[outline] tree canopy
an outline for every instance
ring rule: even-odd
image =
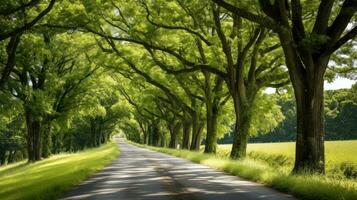
[[[295,172],[307,168],[312,171],[324,173],[324,116],[326,116],[326,130],[335,130],[333,121],[346,122],[346,117],[351,121],[355,104],[354,95],[343,91],[326,93],[326,112],[324,112],[323,80],[333,80],[336,75],[355,79],[356,60],[355,45],[357,4],[355,0],[310,2],[294,0],[290,1],[276,0],[271,1],[175,0],[166,1],[140,0],[125,1],[119,0],[81,1],[53,0],[35,0],[15,1],[5,0],[0,7],[0,138],[7,138],[1,141],[0,158],[2,164],[26,157],[32,162],[62,151],[76,151],[84,148],[98,146],[108,141],[113,133],[121,133],[131,140],[149,145],[196,150],[203,144],[205,153],[216,153],[217,140],[231,132],[233,147],[230,156],[235,159],[245,158],[249,137],[279,131],[284,128],[297,139]],[[266,88],[276,88],[276,94],[270,95],[265,93]]]

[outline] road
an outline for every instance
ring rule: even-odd
[[[291,196],[274,190],[257,183],[243,180],[200,164],[196,164],[184,159],[141,148],[128,144],[122,139],[117,140],[121,153],[119,158],[115,160],[108,166],[72,190],[65,194],[62,200],[76,200],[80,199],[91,200],[190,200],[251,200],[255,199],[274,200],[296,200]]]

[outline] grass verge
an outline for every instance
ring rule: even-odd
[[[356,146],[357,144],[357,140],[348,140],[344,141],[325,141],[325,162],[326,174],[329,178],[338,179],[353,179],[357,180],[357,150]],[[265,162],[276,167],[286,167],[290,169],[293,167],[295,158],[295,142],[278,142],[276,143],[252,143],[248,144],[247,149],[247,153],[249,158],[256,160],[260,160]],[[222,145],[217,145],[217,154],[222,157],[229,157],[230,151],[233,145],[227,144]],[[205,146],[201,146],[201,150],[202,152]]]
[[[25,161],[0,168],[0,199],[13,200],[45,200],[56,199],[73,186],[78,184],[93,173],[101,169],[119,155],[119,151],[116,143],[112,142],[100,147],[83,151],[78,153],[68,154],[61,154],[53,156],[49,158],[32,164],[27,164]]]
[[[150,147],[142,145],[138,145],[146,148],[190,160],[194,162],[204,164],[213,168],[253,181],[259,182],[283,192],[289,193],[302,199],[309,200],[357,200],[357,182],[354,180],[340,180],[330,179],[323,176],[311,175],[291,175],[289,170],[285,168],[280,169],[267,164],[258,160],[249,159],[239,160],[235,160],[210,154],[206,154],[198,152],[193,152],[189,151],[155,147]]]

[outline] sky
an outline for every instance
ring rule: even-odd
[[[346,88],[351,88],[351,86],[357,81],[348,79],[344,78],[341,78],[340,77],[336,78],[332,83],[329,83],[325,82],[324,87],[325,90],[332,90]]]
[[[344,78],[338,77],[331,83],[327,83],[329,82],[325,81],[324,88],[326,90],[333,90],[345,88],[351,88],[351,87],[355,82],[356,84],[356,80],[352,80]],[[273,88],[267,88],[264,92],[270,94],[275,92],[275,89]]]

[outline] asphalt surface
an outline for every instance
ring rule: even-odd
[[[108,166],[72,190],[65,194],[62,200],[76,200],[80,199],[93,200],[234,200],[252,200],[256,199],[273,200],[291,200],[296,198],[264,186],[258,183],[243,180],[235,176],[231,176],[203,165],[193,163],[190,161],[161,153],[141,148],[128,144],[122,139],[117,140],[121,153],[119,158],[115,160]]]

